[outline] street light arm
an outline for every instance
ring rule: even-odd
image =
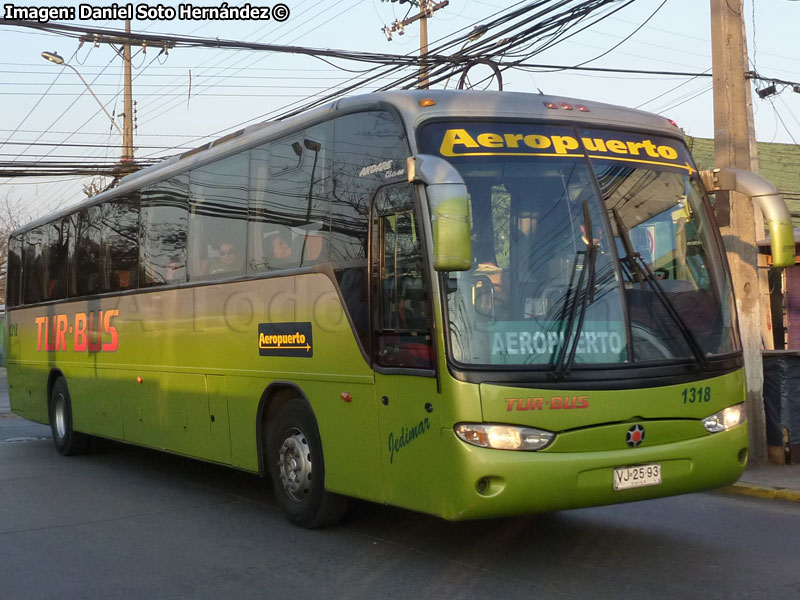
[[[114,119],[111,114],[107,111],[105,107],[76,68],[66,62],[61,56],[54,52],[45,52],[41,52],[41,56],[45,59],[57,65],[69,67],[73,70],[83,83],[89,92],[96,101],[120,134],[124,136],[123,132]]]
[[[108,117],[113,125],[121,135],[123,134],[122,130],[116,122],[113,117],[107,110],[98,97],[97,97],[88,84],[76,68],[69,64],[64,61],[63,65],[69,67],[77,74],[80,79],[84,84],[86,88],[104,112]]]

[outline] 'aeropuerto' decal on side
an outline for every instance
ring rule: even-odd
[[[310,322],[285,322],[281,323],[258,323],[258,347],[260,356],[300,357],[309,358],[313,356],[313,345],[312,326]]]

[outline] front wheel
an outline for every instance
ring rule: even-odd
[[[305,401],[294,398],[281,407],[276,417],[268,424],[266,457],[276,499],[289,521],[301,527],[312,528],[335,524],[343,517],[348,505],[348,499],[325,490],[324,465],[319,431],[312,411]]]
[[[66,456],[80,454],[88,452],[91,437],[85,434],[74,431],[72,419],[71,401],[66,381],[63,377],[59,377],[55,382],[52,389],[49,410],[50,423],[54,442],[57,450],[61,454]]]

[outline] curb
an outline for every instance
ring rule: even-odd
[[[795,502],[800,502],[800,490],[796,490],[787,488],[778,488],[746,483],[738,483],[722,488],[721,491],[732,494],[749,496],[772,500],[774,499]]]

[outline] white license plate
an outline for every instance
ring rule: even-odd
[[[620,490],[647,486],[658,485],[662,482],[661,473],[661,468],[659,464],[647,464],[635,466],[618,468],[614,469],[613,478],[613,487],[615,491]]]

